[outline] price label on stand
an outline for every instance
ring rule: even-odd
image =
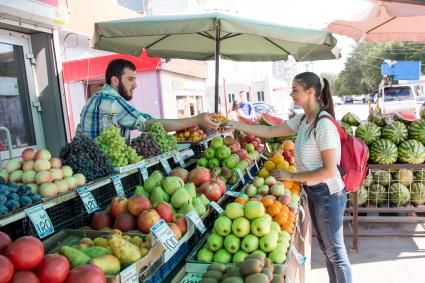
[[[242,172],[238,167],[236,170],[236,171],[243,185],[247,184],[246,183],[245,178],[244,180],[244,176]]]
[[[25,212],[30,219],[34,226],[39,237],[39,238],[43,238],[51,234],[55,231],[52,223],[47,213],[41,204],[39,204],[24,210],[26,211]]]
[[[251,180],[254,179],[254,178],[251,173],[250,170],[250,168],[247,169],[247,174],[248,176]]]
[[[178,250],[180,246],[180,244],[177,238],[173,232],[165,222],[162,218],[160,222],[155,225],[151,228],[152,233],[157,237],[163,246],[165,250],[164,255],[164,261],[167,262]]]
[[[125,194],[124,189],[122,184],[121,179],[119,175],[114,175],[116,176],[112,176],[111,178],[113,182],[116,192],[118,196],[124,196],[125,198]]]
[[[200,282],[203,278],[203,273],[197,273],[191,272],[186,274],[180,283],[196,283]]]
[[[186,167],[186,165],[180,153],[181,152],[177,152],[175,158],[174,158],[177,164],[178,163],[182,168]]]
[[[225,211],[216,203],[217,202],[212,201],[208,204],[211,206],[220,214],[223,212]]]
[[[257,160],[255,159],[254,161],[257,171],[259,170],[259,166]]]
[[[190,211],[190,212],[186,214],[186,216],[195,226],[202,234],[206,231],[206,228],[200,217],[193,211]]]
[[[169,164],[167,158],[162,158],[161,157],[160,162],[162,165],[167,175],[171,172],[171,169]]]
[[[120,283],[137,283],[139,282],[138,273],[136,267],[136,266],[134,263],[132,264],[122,271],[120,273]]]
[[[144,160],[142,160],[141,164],[140,162],[139,170],[142,177],[143,181],[146,181],[147,180],[149,176],[146,164]]]
[[[262,154],[260,154],[260,157],[264,159],[264,160],[268,160],[268,158]]]
[[[208,147],[208,141],[206,140],[204,141],[203,142],[202,140],[201,145],[205,151]]]
[[[306,257],[306,256],[301,255],[295,247],[294,245],[291,245],[291,251],[295,257],[298,263],[301,267],[303,267],[307,258]]]
[[[225,194],[233,197],[238,197],[240,194],[240,192],[230,191],[226,191]]]
[[[88,214],[90,214],[93,212],[98,210],[99,208],[97,203],[91,192],[90,192],[86,186],[85,186],[76,190],[82,200]]]

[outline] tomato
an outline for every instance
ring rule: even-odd
[[[20,270],[30,270],[36,267],[42,260],[44,256],[44,247],[41,241],[34,237],[30,236],[25,236],[19,238],[9,246],[7,250],[5,255],[11,260],[14,265],[15,269]]]
[[[8,247],[12,242],[9,236],[5,233],[0,231],[0,254],[4,254],[6,250]]]
[[[59,255],[54,254],[50,254],[45,256],[41,263],[37,266],[37,275],[41,282],[46,283],[62,283],[66,279],[69,272],[69,263],[66,257]]]
[[[87,265],[82,265],[74,268],[70,271],[66,280],[65,283],[89,283],[87,282],[94,283],[106,283],[106,279],[105,274],[101,269],[97,267],[92,265],[86,264]]]
[[[11,283],[40,283],[40,281],[34,273],[30,271],[16,271],[12,279],[13,280],[9,282]]]
[[[10,281],[13,276],[14,272],[14,267],[11,261],[6,257],[2,255],[0,255],[0,283],[6,283]]]

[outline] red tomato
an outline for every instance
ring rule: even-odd
[[[0,255],[0,283],[6,283],[10,281],[13,276],[14,272],[14,267],[11,261],[6,257],[2,255]]]
[[[0,254],[4,254],[6,250],[8,247],[12,242],[9,236],[5,233],[0,231]]]
[[[87,282],[94,283],[106,283],[106,279],[105,274],[101,269],[97,267],[92,265],[86,264],[87,265],[82,265],[74,268],[70,271],[66,280],[65,283],[89,283]]]
[[[69,263],[66,257],[59,255],[54,254],[50,254],[45,256],[41,263],[37,266],[37,275],[41,282],[46,283],[62,283],[66,279],[69,272]]]
[[[25,236],[19,238],[9,246],[7,250],[5,255],[11,260],[14,265],[15,269],[20,270],[30,270],[36,267],[42,260],[44,256],[44,247],[41,241],[34,237],[30,236]]]
[[[13,280],[9,282],[11,283],[40,283],[40,281],[34,273],[30,271],[16,271],[12,279]]]

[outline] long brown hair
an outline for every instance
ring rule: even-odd
[[[315,89],[315,97],[317,98],[320,105],[320,110],[314,120],[309,130],[309,134],[316,127],[318,122],[320,113],[324,111],[328,112],[334,119],[335,117],[334,107],[333,105],[332,92],[329,83],[327,79],[323,78],[323,87],[319,76],[312,72],[304,72],[295,76],[294,80],[298,82],[299,84],[303,86],[304,90],[311,88]]]

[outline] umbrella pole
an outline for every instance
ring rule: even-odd
[[[215,51],[215,104],[214,111],[215,113],[219,113],[218,109],[219,91],[219,70],[220,50],[220,22],[217,18],[216,21],[216,29],[215,44],[216,42]]]

